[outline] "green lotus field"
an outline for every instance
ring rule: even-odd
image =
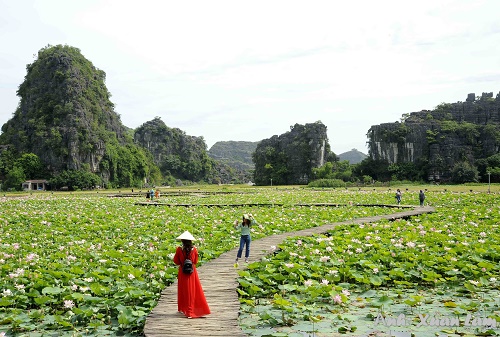
[[[487,336],[500,334],[500,204],[499,194],[473,193],[435,192],[431,194],[436,212],[405,220],[383,221],[367,224],[346,226],[320,236],[287,238],[267,260],[249,265],[249,270],[240,272],[240,295],[242,304],[241,327],[252,336],[391,336]]]
[[[0,336],[141,336],[146,316],[157,303],[161,290],[175,279],[177,270],[171,259],[178,243],[174,238],[186,229],[199,239],[197,243],[202,264],[235,247],[239,241],[232,224],[243,213],[252,212],[260,225],[253,228],[252,239],[356,218],[396,212],[401,209],[381,206],[395,204],[391,189],[350,189],[266,188],[233,186],[209,189],[209,194],[201,188],[187,190],[183,193],[164,193],[156,206],[140,206],[135,203],[147,201],[143,196],[108,197],[105,193],[41,193],[5,195],[0,201]],[[421,317],[429,324],[431,316],[450,320],[435,333],[455,333],[452,318],[457,317],[463,325],[469,317],[471,334],[499,334],[499,329],[482,323],[500,322],[499,311],[499,194],[482,191],[453,191],[441,187],[427,192],[427,201],[437,209],[435,213],[400,221],[345,226],[323,236],[311,237],[291,237],[277,247],[273,254],[241,271],[238,291],[242,302],[241,325],[243,330],[253,336],[331,336],[336,333],[359,335],[393,326],[424,331],[428,324],[418,324]],[[413,188],[403,194],[403,204],[418,206],[418,189]]]

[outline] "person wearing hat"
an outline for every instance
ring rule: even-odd
[[[176,239],[182,241],[182,247],[177,247],[174,257],[174,264],[179,265],[178,276],[178,311],[184,313],[188,319],[189,318],[201,317],[210,314],[210,310],[204,294],[198,274],[196,269],[196,265],[198,261],[198,253],[196,248],[192,242],[196,240],[189,231],[185,231]],[[192,271],[187,274],[183,268],[186,259],[192,260]]]
[[[255,219],[253,218],[252,214],[243,214],[242,222],[240,223],[236,220],[234,224],[235,229],[241,230],[240,245],[239,249],[237,253],[236,264],[238,264],[238,260],[242,255],[244,245],[245,247],[245,261],[247,264],[250,252],[250,244],[251,240],[250,233],[250,227],[256,223]]]

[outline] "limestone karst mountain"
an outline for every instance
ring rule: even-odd
[[[37,60],[27,66],[27,73],[17,92],[20,102],[12,118],[2,126],[1,144],[6,145],[17,153],[33,153],[39,157],[49,175],[54,175],[66,170],[85,170],[99,175],[106,185],[121,186],[130,186],[150,177],[154,165],[145,151],[133,143],[130,130],[123,125],[118,114],[114,110],[114,105],[110,100],[110,94],[106,88],[104,71],[98,69],[82,55],[79,49],[69,46],[58,45],[45,47],[38,52]]]
[[[336,160],[335,154],[330,150],[330,146],[327,135],[327,128],[321,121],[302,125],[296,124],[290,128],[290,131],[263,140],[259,142],[253,157],[255,164],[255,184],[269,185],[272,178],[275,184],[306,184],[313,179],[312,173],[312,169],[322,166],[328,161],[332,161]]]
[[[423,169],[426,173],[425,179],[431,181],[448,181],[452,179],[453,173],[464,169],[475,170],[480,169],[475,173],[484,176],[488,165],[488,159],[498,155],[500,147],[500,93],[494,97],[492,93],[484,93],[478,97],[473,93],[468,95],[466,102],[448,103],[442,103],[433,110],[425,110],[403,115],[401,122],[387,123],[372,126],[368,132],[369,154],[373,160],[385,160],[392,164],[410,163],[418,169]]]

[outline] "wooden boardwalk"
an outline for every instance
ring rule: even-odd
[[[234,266],[237,248],[222,254],[217,258],[204,264],[197,269],[207,300],[211,310],[211,314],[202,318],[188,319],[182,314],[177,312],[177,281],[163,290],[158,304],[148,316],[146,320],[144,331],[146,337],[151,337],[222,336],[240,337],[247,336],[240,328],[238,319],[240,306],[237,290],[238,284],[237,280],[238,276],[237,270],[245,268],[243,261],[236,270]],[[271,247],[279,244],[286,238],[292,236],[306,236],[323,233],[332,230],[335,226],[347,224],[359,224],[379,221],[383,219],[394,220],[434,212],[434,207],[424,206],[426,207],[415,207],[409,210],[392,214],[355,219],[292,232],[273,235],[252,241],[251,248],[250,262],[259,260],[273,251]]]
[[[301,203],[295,204],[273,203],[241,203],[231,204],[227,203],[223,204],[189,203],[171,203],[161,202],[157,200],[153,201],[146,201],[136,202],[135,205],[144,206],[154,206],[177,207],[246,207],[264,207],[268,206],[273,207],[279,206],[302,207],[345,207],[349,206],[358,207],[373,207],[394,208],[403,209],[407,208],[412,210],[414,206],[405,205],[383,204],[355,204],[355,205],[335,203]]]

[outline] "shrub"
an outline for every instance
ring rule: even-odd
[[[339,179],[319,179],[313,181],[308,184],[308,187],[346,187],[346,183],[343,180]]]

